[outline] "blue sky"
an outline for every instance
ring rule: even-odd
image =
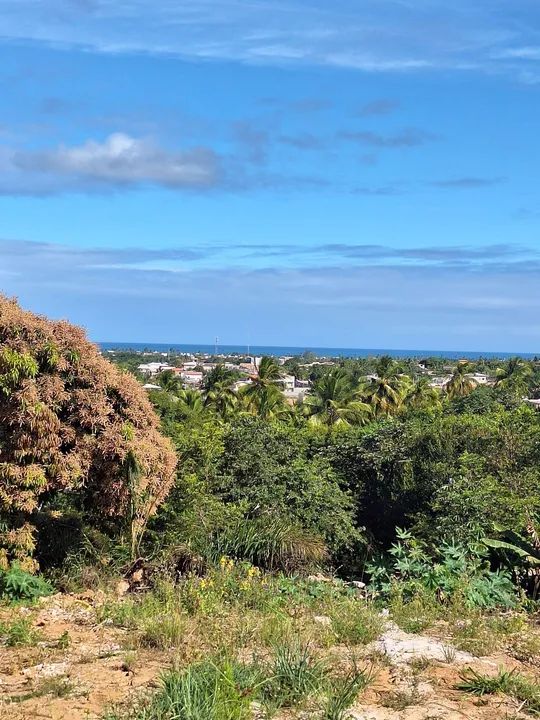
[[[457,0],[451,4],[442,0],[286,0],[279,2],[231,0],[0,0],[0,288],[34,310],[85,325],[94,340],[210,343],[217,334],[223,343],[519,351],[540,352],[540,139],[540,7],[536,0]]]

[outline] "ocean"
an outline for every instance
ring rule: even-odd
[[[266,355],[275,356],[294,356],[309,352],[314,354],[318,357],[339,357],[362,358],[385,355],[397,358],[419,358],[436,357],[452,359],[461,358],[474,360],[482,358],[489,359],[506,359],[517,355],[524,358],[533,358],[537,356],[533,353],[517,353],[478,351],[407,349],[364,348],[297,347],[287,346],[266,346],[218,345],[217,350],[218,354],[230,355],[234,354],[262,356]],[[98,344],[102,350],[122,350],[189,353],[199,353],[214,354],[216,346],[212,344],[189,344],[129,342],[103,342]]]

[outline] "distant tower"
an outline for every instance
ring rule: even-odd
[[[215,338],[215,353],[214,353],[217,357],[218,351],[219,338],[217,335]]]

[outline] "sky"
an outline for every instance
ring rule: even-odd
[[[535,0],[299,0],[41,0],[0,0],[0,291],[34,311],[82,324],[94,341],[196,343],[247,344],[523,352],[540,352],[540,4]]]

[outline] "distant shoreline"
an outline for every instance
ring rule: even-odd
[[[450,359],[464,358],[469,359],[505,359],[518,356],[524,358],[540,357],[540,353],[531,353],[509,352],[425,350],[417,349],[353,348],[307,347],[281,346],[265,346],[217,345],[217,351],[218,355],[246,355],[297,356],[308,352],[320,357],[364,358],[385,355],[397,358],[421,358],[436,357]],[[212,344],[194,344],[127,342],[97,342],[98,346],[105,351],[109,350],[165,352],[189,353],[214,355],[216,346]]]

